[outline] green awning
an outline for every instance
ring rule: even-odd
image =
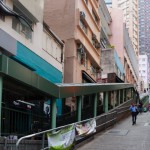
[[[90,83],[70,84],[55,84],[39,76],[29,69],[8,57],[4,55],[0,55],[0,72],[2,75],[11,77],[15,79],[16,80],[28,85],[41,91],[51,96],[58,98],[64,98],[68,97],[85,95],[90,94],[101,92],[117,90],[121,89],[130,88],[134,87],[133,84],[123,83],[101,83],[103,84],[95,83]]]

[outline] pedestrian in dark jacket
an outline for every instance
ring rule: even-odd
[[[136,107],[134,103],[132,103],[129,109],[130,109],[132,117],[132,125],[136,124],[137,110],[138,112],[137,107],[137,105]]]

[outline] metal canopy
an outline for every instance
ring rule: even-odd
[[[105,83],[101,84],[95,83],[91,83],[71,84],[55,84],[41,77],[32,71],[27,68],[23,66],[17,62],[4,55],[0,55],[0,72],[2,75],[11,77],[18,81],[19,81],[29,86],[37,89],[51,96],[58,98],[65,98],[74,96],[78,96],[92,94],[100,92],[110,91],[134,87],[133,84],[121,83]]]
[[[132,84],[122,83],[105,83],[101,84],[97,83],[82,83],[80,84],[55,84],[58,86],[59,90],[59,97],[64,98],[74,96],[86,95],[95,93],[111,91],[123,89],[128,88],[132,88],[133,86]]]

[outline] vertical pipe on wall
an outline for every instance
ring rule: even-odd
[[[78,96],[77,99],[77,121],[81,121],[81,113],[82,107],[81,109],[82,103],[82,96]]]

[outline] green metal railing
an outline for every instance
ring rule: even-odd
[[[19,137],[29,134],[45,130],[51,128],[51,118],[46,118],[45,115],[39,115],[33,114],[31,110],[26,111],[23,111],[5,107],[2,107],[2,131],[1,135],[3,136],[16,135]],[[57,127],[72,123],[77,121],[77,112],[75,111],[73,112],[71,112],[57,116],[57,123],[56,121]],[[93,108],[89,107],[82,109],[82,120],[84,120],[93,117]],[[102,107],[103,106],[98,106],[97,109],[98,110],[97,114],[99,115],[103,112]]]
[[[113,125],[117,122],[118,116],[125,113],[125,115],[128,110],[129,112],[129,106],[124,106],[126,107],[116,108],[114,111],[106,113],[96,117],[92,118],[91,118],[77,122],[73,123],[74,124],[80,123],[92,120],[93,119],[97,120],[96,121],[96,126],[97,124],[96,128],[97,132],[108,128],[109,127]],[[69,125],[63,125],[65,126],[60,126],[60,127],[44,131],[38,133],[32,134],[22,137],[17,141],[16,146],[16,150],[19,150],[19,146],[22,142],[23,140],[27,139],[41,135],[42,135],[42,139],[41,150],[45,150],[49,148],[47,146],[47,143],[45,148],[45,137],[46,133],[54,131],[67,127]],[[71,125],[73,124],[68,124]]]

